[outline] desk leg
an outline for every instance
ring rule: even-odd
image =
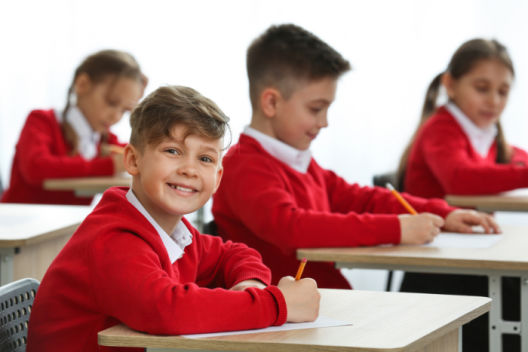
[[[528,352],[528,276],[522,276],[521,279],[521,321],[519,329],[521,333],[521,352]]]
[[[501,312],[502,308],[501,289],[501,277],[497,275],[493,276],[490,275],[488,278],[489,290],[489,294],[492,299],[492,305],[491,309],[489,313],[489,350],[491,351],[502,352],[501,325]]]
[[[13,282],[13,268],[14,252],[14,248],[0,248],[0,287],[7,284]]]

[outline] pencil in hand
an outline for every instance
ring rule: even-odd
[[[306,264],[307,260],[306,258],[302,258],[304,259],[302,260],[299,268],[295,278],[295,281],[299,281],[301,278],[304,268]]]
[[[409,204],[393,186],[389,183],[387,183],[386,186],[393,194],[398,200],[405,208],[409,213],[413,215],[417,215],[418,214],[414,208]]]

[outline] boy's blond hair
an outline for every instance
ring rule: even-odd
[[[229,128],[229,119],[213,101],[205,97],[192,88],[181,86],[166,86],[159,88],[147,96],[133,111],[130,118],[130,124],[132,129],[130,143],[142,151],[146,145],[156,145],[160,143],[166,138],[173,139],[172,133],[175,126],[181,124],[186,128],[184,139],[191,135],[197,135],[212,139],[219,139],[224,137]]]

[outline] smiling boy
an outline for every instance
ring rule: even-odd
[[[150,94],[131,114],[132,136],[124,154],[124,166],[133,177],[132,188],[112,188],[105,192],[99,204],[85,220],[49,268],[38,290],[29,324],[27,351],[124,351],[123,349],[97,346],[97,333],[122,322],[133,329],[153,334],[172,335],[252,329],[292,322],[312,321],[317,318],[320,298],[315,281],[308,279],[297,281],[290,277],[283,279],[278,286],[267,286],[271,279],[270,270],[263,265],[259,254],[245,245],[230,242],[223,243],[220,238],[199,234],[183,216],[202,207],[219,186],[223,173],[222,162],[223,140],[229,121],[216,104],[191,88],[181,87],[163,87]]]
[[[247,53],[247,68],[253,112],[251,123],[225,157],[223,183],[215,195],[212,211],[222,238],[244,243],[260,252],[265,263],[273,272],[273,283],[297,266],[296,249],[303,248],[372,246],[383,244],[421,244],[431,241],[443,228],[448,231],[471,232],[471,225],[481,225],[489,232],[499,232],[498,226],[489,215],[449,207],[445,201],[438,199],[429,200],[403,195],[421,215],[409,216],[404,208],[388,190],[349,184],[332,172],[319,166],[311,156],[310,145],[324,127],[328,127],[327,112],[336,95],[338,78],[350,69],[350,64],[337,52],[311,33],[295,25],[282,25],[271,27],[251,44]],[[318,282],[320,288],[350,288],[349,283],[331,263],[311,263],[306,269],[306,274]]]

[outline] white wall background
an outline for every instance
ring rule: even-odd
[[[462,42],[475,37],[497,38],[509,48],[517,71],[516,83],[503,119],[506,136],[513,143],[528,150],[528,91],[527,87],[528,75],[528,2],[511,0],[481,1],[442,0],[438,1],[403,0],[395,1],[306,0],[296,1],[255,0],[189,1],[161,0],[84,0],[12,1],[0,0],[0,176],[4,185],[8,183],[11,162],[18,136],[29,111],[38,108],[63,108],[74,69],[86,55],[101,49],[114,48],[130,51],[137,59],[150,79],[146,94],[163,84],[189,85],[214,100],[231,118],[234,141],[249,121],[251,113],[245,69],[245,50],[252,40],[272,24],[293,23],[305,27],[330,44],[352,63],[354,70],[341,79],[336,100],[330,111],[329,126],[313,144],[314,157],[325,167],[332,169],[349,181],[369,185],[374,174],[394,169],[401,153],[416,126],[426,88],[434,76],[444,70],[453,52]],[[383,289],[385,271],[354,271],[347,273],[355,287],[361,289]],[[125,141],[129,135],[128,120],[124,120],[113,129]]]

